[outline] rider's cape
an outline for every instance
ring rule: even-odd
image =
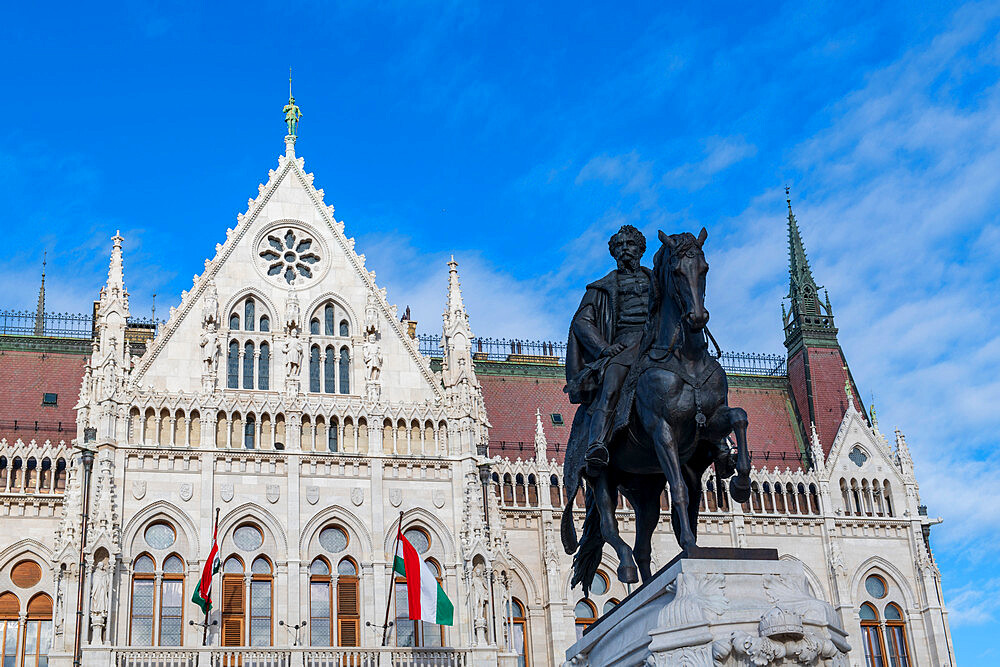
[[[605,369],[612,359],[600,355],[605,346],[615,340],[615,324],[617,309],[617,271],[612,271],[604,277],[588,285],[584,296],[573,318],[568,337],[566,364],[567,383],[564,391],[568,393],[570,402],[579,405],[573,420],[564,463],[564,488],[572,500],[575,496],[585,464],[590,422],[589,407],[599,394]],[[651,270],[645,267],[640,267],[650,279],[650,302],[654,299],[655,287]],[[593,330],[574,326],[582,317],[593,326]]]

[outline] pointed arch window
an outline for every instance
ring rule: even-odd
[[[320,321],[316,318],[312,318],[310,322],[310,334],[315,335],[320,335]]]
[[[133,570],[131,605],[130,644],[136,646],[153,646],[153,629],[155,594],[155,565],[153,559],[147,555],[141,555],[134,561]]]
[[[245,343],[244,349],[243,370],[243,389],[254,389],[254,344],[249,341]]]
[[[349,337],[349,328],[347,320],[341,320],[339,327],[339,335],[342,337]]]
[[[270,331],[270,323],[268,315],[262,315],[260,318],[260,325],[259,330],[266,333]]]
[[[269,390],[269,377],[270,351],[268,343],[262,342],[259,349],[258,374],[258,390]],[[263,325],[263,317],[262,319],[262,327]]]
[[[332,608],[330,567],[328,562],[322,557],[318,557],[310,564],[310,643],[314,646],[331,646],[333,635],[331,606]]]
[[[10,592],[0,593],[0,655],[2,667],[15,667],[17,658],[18,630],[20,607],[20,602],[16,595]]]
[[[245,302],[244,309],[244,316],[245,326],[247,331],[254,331],[255,315],[255,302],[252,297],[248,297]]]
[[[340,352],[339,366],[340,394],[350,394],[350,354],[348,348],[344,347]]]
[[[233,331],[239,330],[239,325],[240,319],[238,313],[234,313],[230,315],[229,324],[229,329]]]
[[[332,304],[327,304],[324,308],[324,334],[330,336],[334,335],[334,309]]]
[[[250,588],[250,646],[270,646],[272,642],[272,605],[273,577],[271,564],[265,557],[258,557],[253,561],[251,569],[252,573]]]
[[[527,620],[523,603],[518,598],[512,598],[507,610],[507,615],[510,620],[511,626],[511,648],[518,658],[517,663],[518,667],[531,667],[528,660],[527,641],[528,634],[527,627]]]
[[[325,351],[324,366],[324,391],[329,394],[336,393],[335,383],[336,377],[336,368],[335,370],[336,356],[335,351],[333,347],[328,346]]]
[[[338,564],[337,571],[338,575],[337,584],[337,608],[338,646],[355,647],[360,646],[360,615],[358,565],[350,558],[345,557]]]
[[[309,379],[310,386],[309,391],[317,393],[320,392],[320,352],[319,347],[314,345],[310,350],[310,356]]]
[[[164,562],[160,591],[160,604],[159,645],[164,646],[181,646],[183,630],[183,603],[184,563],[177,555],[170,555]]]
[[[227,359],[227,387],[231,389],[237,389],[239,378],[239,346],[238,341],[230,341]]]
[[[49,652],[51,647],[53,603],[51,597],[44,593],[39,593],[29,601],[27,609],[27,619],[25,624],[22,657],[22,667],[47,667]]]

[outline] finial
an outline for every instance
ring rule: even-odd
[[[44,285],[44,279],[46,274],[47,254],[47,250],[43,252],[43,262],[41,278]]]
[[[302,115],[300,108],[295,104],[295,100],[292,95],[291,84],[291,67],[289,73],[289,98],[288,103],[284,106],[283,111],[288,132],[287,136],[292,137],[297,137],[297,124]]]
[[[841,367],[845,372],[845,393],[852,407],[854,406],[854,398],[849,375],[848,367],[845,365]]]

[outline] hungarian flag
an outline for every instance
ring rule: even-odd
[[[204,567],[200,581],[192,597],[192,601],[198,605],[206,616],[212,607],[211,590],[213,577],[220,569],[219,549],[217,541],[218,519],[216,521],[213,536],[212,546],[209,557]]]
[[[406,578],[409,619],[418,620],[441,625],[453,626],[454,607],[436,579],[431,568],[420,556],[416,550],[400,531],[397,536],[397,548],[394,560],[394,570],[397,574]]]

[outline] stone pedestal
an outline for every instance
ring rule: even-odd
[[[567,651],[565,667],[601,667],[609,665],[661,667],[680,665],[691,667],[763,667],[793,665],[848,667],[848,637],[833,606],[810,593],[801,562],[778,560],[775,550],[699,549],[689,558],[678,558],[586,630],[582,638]]]

